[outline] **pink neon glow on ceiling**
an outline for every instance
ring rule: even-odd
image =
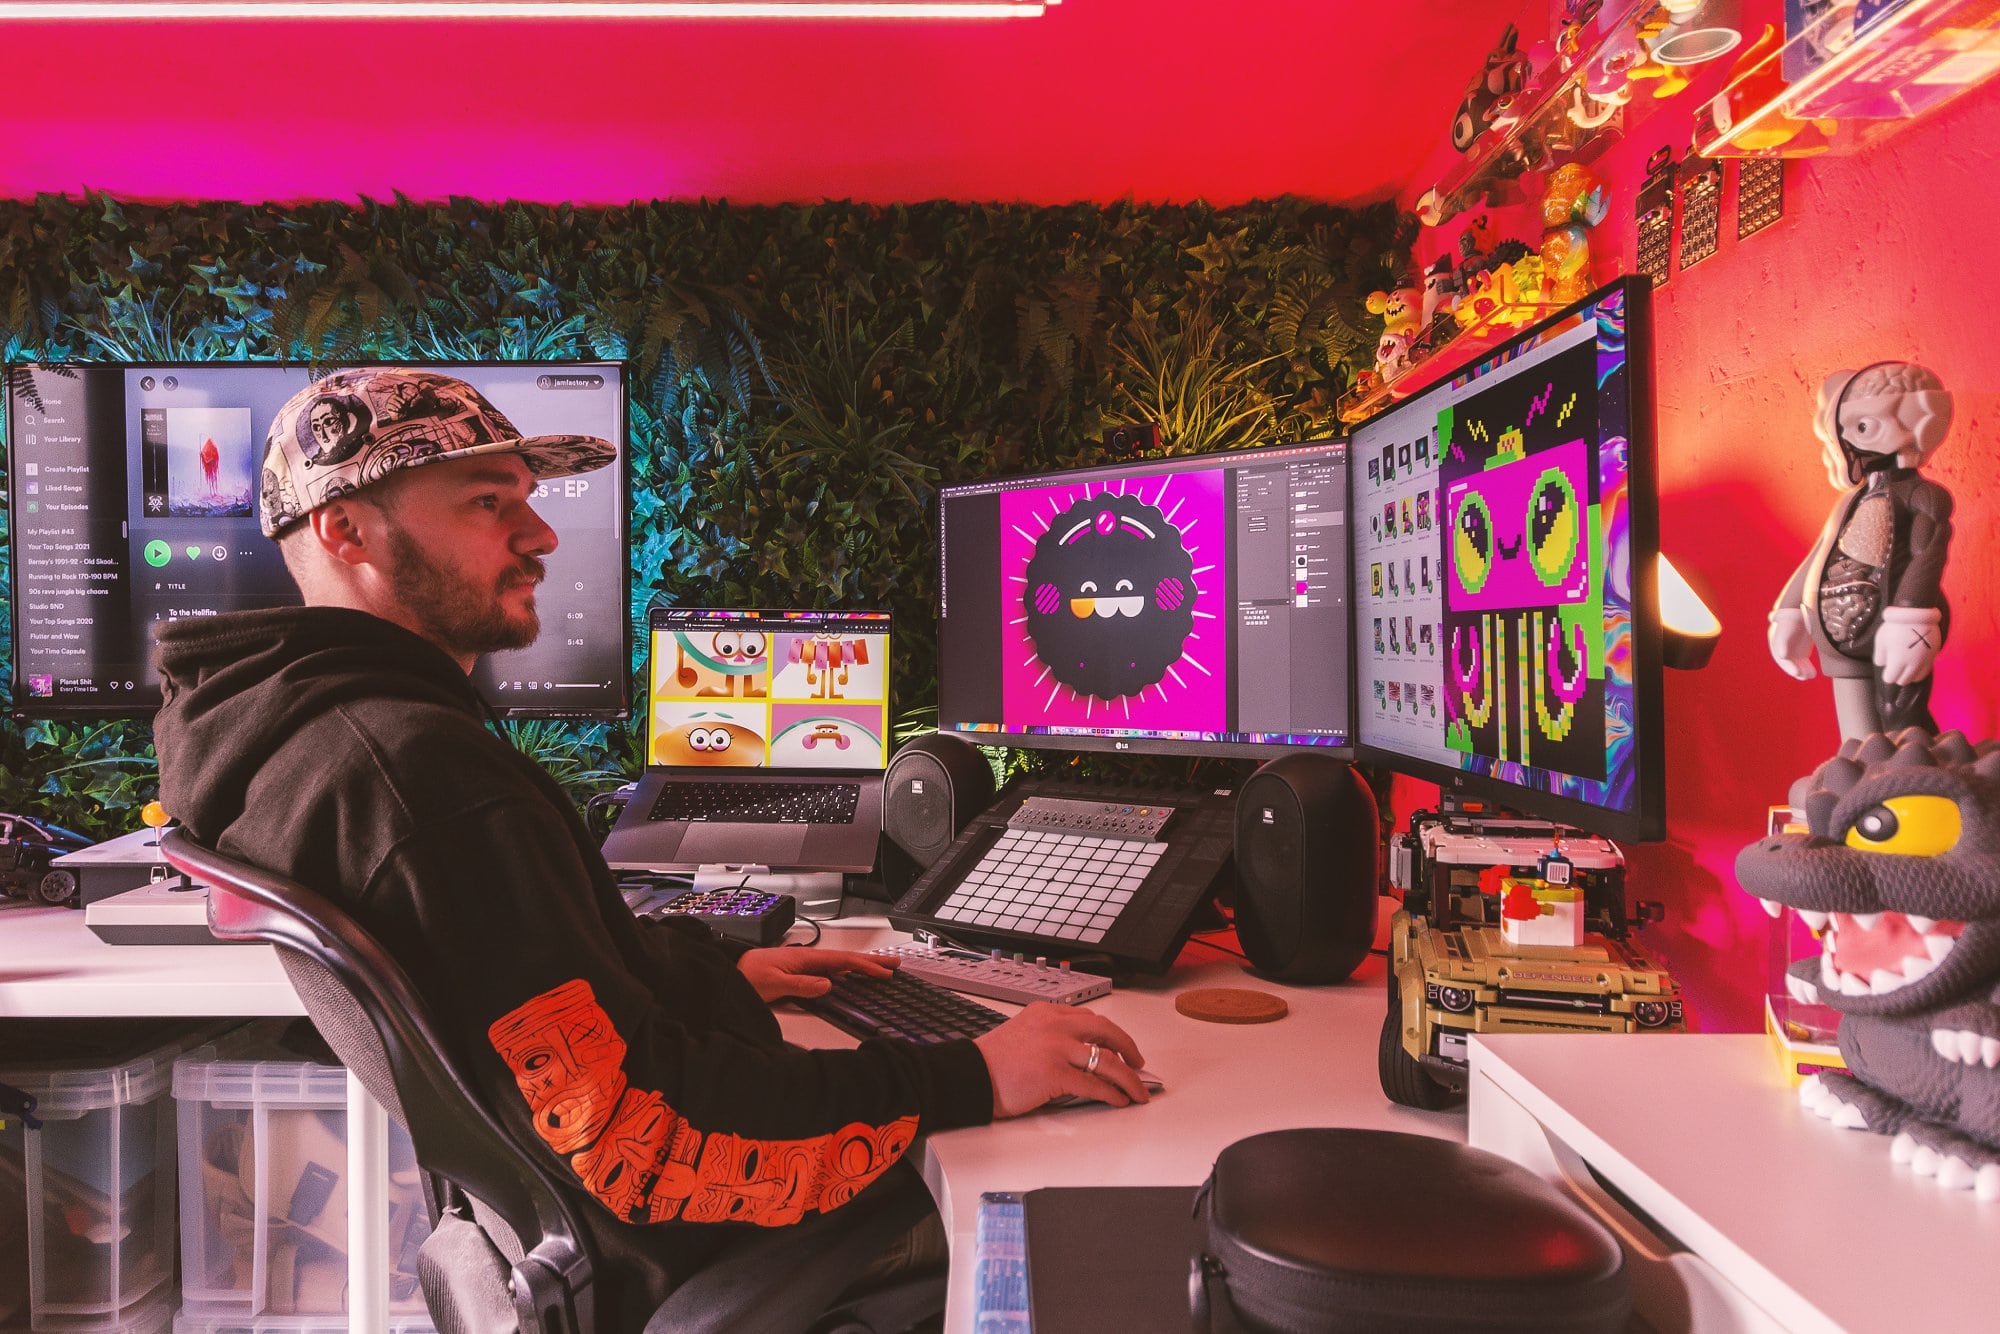
[[[1383,6],[1249,0],[1068,0],[1042,18],[986,22],[498,21],[6,23],[6,104],[0,115],[0,196],[97,188],[128,197],[274,199],[460,195],[590,203],[708,196],[751,202],[823,199],[1186,200],[1228,203],[1286,192],[1344,201],[1389,197],[1442,139],[1465,81],[1510,14],[1450,0]]]

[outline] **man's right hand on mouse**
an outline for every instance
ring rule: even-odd
[[[1090,1010],[1037,1002],[975,1040],[987,1065],[993,1089],[995,1119],[1023,1115],[1063,1095],[1120,1106],[1151,1100],[1138,1074],[1144,1062],[1132,1038],[1114,1023]]]

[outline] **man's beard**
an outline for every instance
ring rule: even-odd
[[[509,613],[501,600],[504,593],[519,583],[540,583],[546,572],[540,559],[526,555],[491,588],[483,588],[457,570],[437,562],[406,531],[392,527],[389,538],[393,554],[392,587],[402,605],[416,621],[424,635],[456,657],[529,647],[539,635],[539,616],[532,606],[516,616]]]

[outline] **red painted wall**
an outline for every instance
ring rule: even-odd
[[[1648,933],[1695,1000],[1705,1030],[1757,1029],[1769,955],[1768,918],[1733,882],[1734,853],[1761,832],[1765,809],[1839,744],[1825,679],[1800,684],[1781,673],[1766,652],[1766,613],[1818,532],[1834,500],[1810,426],[1818,384],[1829,372],[1885,359],[1916,359],[1936,371],[1955,395],[1955,425],[1927,473],[1953,492],[1958,512],[1945,587],[1953,609],[1952,637],[1938,665],[1933,707],[1940,724],[1978,739],[2000,733],[1994,654],[2000,650],[2000,547],[1992,537],[2000,516],[1993,436],[2000,419],[2000,269],[1992,254],[2000,226],[2000,83],[1991,83],[1855,156],[1802,160],[1788,168],[1786,220],[1741,242],[1735,241],[1735,172],[1729,173],[1721,252],[1659,288],[1655,305],[1663,546],[1723,619],[1724,637],[1706,671],[1667,673],[1669,839],[1663,845],[1631,848],[1632,895],[1666,902],[1669,921]],[[1631,269],[1633,202],[1646,154],[1665,142],[1684,149],[1699,84],[1594,164],[1614,189],[1613,215],[1596,230],[1599,277]],[[1497,234],[1533,239],[1540,227],[1531,209],[1489,210]],[[1430,798],[1422,789],[1396,798],[1405,807]],[[1464,219],[1440,229],[1447,243]]]
[[[1468,75],[1507,18],[1462,22],[1465,0],[1411,0],[1397,7],[1276,0],[1073,0],[1039,18],[1002,21],[205,21],[0,23],[0,198],[94,188],[137,199],[349,200],[357,195],[620,204],[635,199],[728,198],[739,203],[926,200],[1239,202],[1288,192],[1335,200],[1381,200],[1400,189],[1410,166],[1443,131]]]

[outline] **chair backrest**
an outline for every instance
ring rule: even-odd
[[[210,930],[221,939],[253,939],[273,943],[311,1019],[335,1053],[397,1122],[409,1130],[421,1167],[450,1181],[498,1215],[524,1248],[509,1281],[521,1329],[589,1334],[594,1328],[593,1266],[583,1219],[548,1169],[485,1104],[407,974],[369,934],[341,909],[303,885],[203,847],[178,827],[161,838],[161,849],[170,864],[209,887]]]

